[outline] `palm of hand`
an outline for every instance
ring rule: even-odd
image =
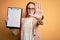
[[[35,4],[35,11],[36,11],[34,15],[36,18],[42,18],[42,14],[43,16],[42,11],[43,13],[41,6],[41,4],[37,2]]]

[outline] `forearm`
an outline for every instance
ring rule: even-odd
[[[44,23],[44,16],[41,17],[43,18],[37,18],[37,22],[39,25],[43,25]]]
[[[20,29],[9,28],[10,31],[15,35],[17,35],[19,33]],[[8,18],[5,19],[5,23],[7,26],[7,22]]]

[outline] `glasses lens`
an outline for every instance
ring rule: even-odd
[[[28,8],[28,10],[35,10],[35,8]]]

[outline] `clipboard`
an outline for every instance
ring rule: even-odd
[[[22,15],[22,8],[20,8],[8,7],[8,18],[6,27],[9,28],[16,28],[20,29],[21,27]]]

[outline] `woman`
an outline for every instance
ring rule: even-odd
[[[29,2],[26,7],[26,18],[22,18],[22,22],[21,35],[21,40],[41,40],[39,29],[38,25],[39,26],[40,23],[42,26],[43,22],[43,17],[45,16],[43,16],[41,7],[40,3],[36,2],[37,3]],[[19,31],[19,29],[10,29],[13,33],[13,34],[17,35]]]

